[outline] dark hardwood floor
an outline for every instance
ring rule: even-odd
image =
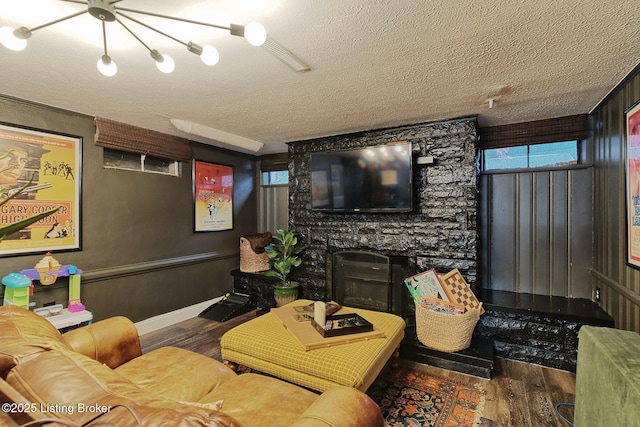
[[[569,425],[556,414],[555,407],[557,403],[574,402],[575,388],[575,373],[568,372],[496,357],[495,371],[491,380],[467,375],[434,367],[429,367],[435,375],[447,376],[468,382],[480,384],[486,392],[485,406],[483,412],[482,427],[564,427]],[[221,361],[219,341],[225,331],[256,316],[254,311],[246,314],[222,323],[196,317],[154,332],[146,334],[141,337],[142,348],[145,353],[164,346],[174,346],[197,352]],[[569,420],[573,420],[573,407],[564,406],[559,409],[561,414]]]

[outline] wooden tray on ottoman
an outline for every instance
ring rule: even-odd
[[[324,337],[316,331],[312,324],[312,320],[304,321],[300,321],[296,320],[296,310],[292,307],[287,306],[279,308],[274,308],[271,311],[282,323],[286,329],[290,331],[295,338],[305,351],[329,347],[337,345],[345,344],[377,338],[385,338],[384,331],[377,329],[374,325],[373,329],[367,332],[362,332],[350,334]],[[344,314],[354,314],[352,313],[344,313],[338,312],[337,315]]]
[[[324,337],[330,337],[365,332],[373,331],[373,325],[361,316],[355,313],[351,313],[347,314],[327,316],[325,325],[320,325],[312,319],[311,323],[316,330]]]

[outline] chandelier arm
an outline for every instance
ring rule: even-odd
[[[87,13],[86,9],[85,11],[78,12],[68,16],[49,22],[29,29],[29,32],[32,32],[64,21],[86,13]]]
[[[119,7],[118,6],[117,11],[124,11],[136,13],[156,17],[188,23],[193,24],[211,27],[224,30],[231,30],[231,27],[197,21],[176,17],[149,12],[131,9]]]
[[[87,5],[87,1],[85,0],[59,0],[57,1],[61,1],[73,3]],[[110,4],[114,4],[124,0],[111,0],[110,3]]]
[[[86,6],[87,5],[87,1],[75,0],[59,0],[57,1],[62,1],[71,3],[82,4]]]
[[[104,54],[106,56],[108,56],[107,49],[106,27],[106,26],[104,21],[101,21],[102,23],[103,38]]]
[[[153,31],[158,33],[179,43],[189,48],[189,44],[178,39],[153,27],[143,22],[129,16],[121,12],[117,9],[116,12],[117,14],[126,18],[132,21]]]
[[[152,49],[145,43],[130,29],[123,23],[120,19],[116,18],[116,21],[122,26],[136,39],[151,53],[153,53],[153,49]]]

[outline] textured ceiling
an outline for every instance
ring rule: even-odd
[[[218,0],[122,0],[116,5],[201,21],[245,24],[255,19],[265,26],[270,38],[287,48],[311,68],[309,72],[295,73],[265,49],[253,47],[244,40],[220,30],[162,22],[158,19],[140,18],[185,41],[214,44],[220,52],[220,63],[209,68],[180,44],[139,27],[130,26],[148,45],[174,57],[177,70],[168,76],[157,71],[147,50],[115,23],[107,23],[109,53],[120,69],[115,77],[102,77],[95,65],[103,50],[100,23],[88,14],[35,31],[25,51],[13,52],[0,45],[0,93],[86,114],[104,117],[226,148],[237,149],[227,144],[183,133],[172,126],[169,119],[182,119],[266,144],[258,154],[285,151],[288,141],[478,114],[480,126],[506,124],[590,112],[640,61],[640,3],[636,0],[484,0],[480,1],[426,0],[238,0],[233,2]],[[0,25],[34,27],[82,9],[83,5],[54,0],[0,0]]]

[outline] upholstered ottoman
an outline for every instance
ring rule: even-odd
[[[290,331],[286,329],[282,321],[272,312],[244,323],[228,331],[221,339],[221,355],[224,360],[251,368],[259,371],[308,388],[322,392],[339,385],[348,386],[364,391],[371,385],[384,366],[399,346],[404,336],[405,323],[403,319],[393,314],[345,307],[348,311],[357,313],[373,324],[376,329],[384,332],[384,337],[358,341],[305,351]],[[311,304],[310,300],[296,300],[288,306]]]

